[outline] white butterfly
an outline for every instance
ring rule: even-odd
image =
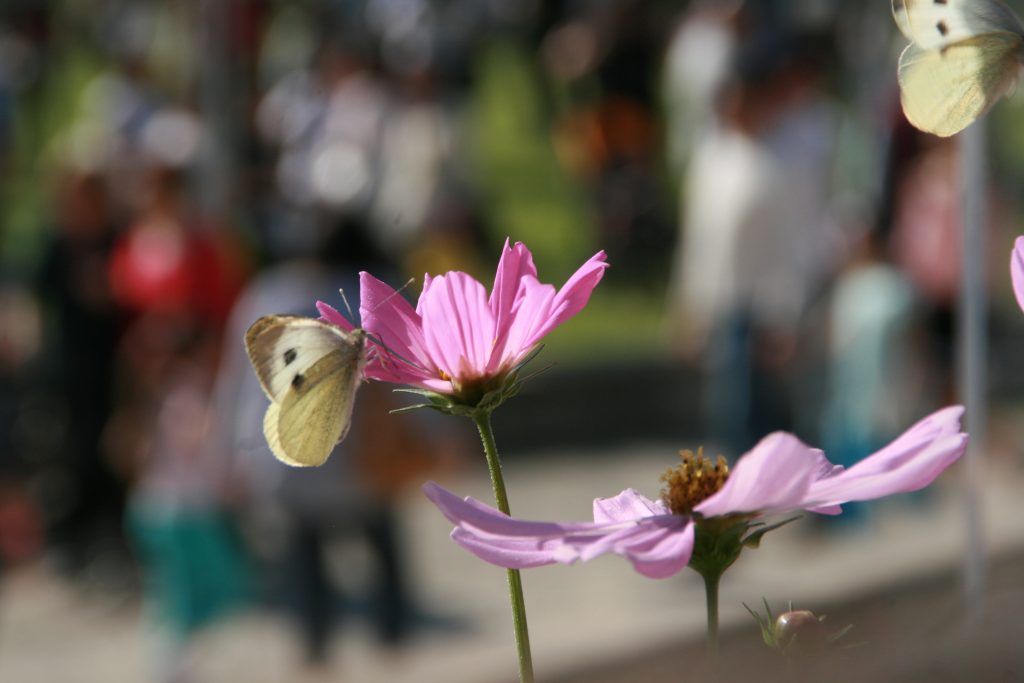
[[[350,424],[355,394],[362,379],[366,356],[366,332],[359,328],[346,332],[334,325],[311,318],[277,315],[261,317],[246,331],[245,340],[248,354],[262,387],[271,401],[264,418],[264,434],[273,453],[280,461],[293,466],[316,466],[325,462],[334,447],[346,434]]]
[[[913,42],[900,55],[898,72],[903,110],[910,122],[919,129],[944,137],[957,133],[989,110],[1000,97],[1012,93],[1024,55],[1024,26],[1012,11],[999,0],[892,0],[893,15],[902,33]]]

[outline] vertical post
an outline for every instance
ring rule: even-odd
[[[986,194],[986,122],[982,118],[959,135],[963,219],[961,256],[962,268],[958,321],[958,339],[957,378],[959,399],[966,407],[966,427],[971,436],[962,471],[966,528],[964,579],[965,599],[969,618],[978,618],[983,608],[986,574],[986,561],[981,486],[987,410],[986,395],[987,300],[985,281],[985,250],[987,217]]]
[[[198,185],[200,203],[206,211],[222,220],[230,215],[233,184],[235,180],[237,133],[236,102],[237,74],[233,73],[229,20],[229,12],[234,4],[229,0],[204,0],[195,6],[198,25],[197,37],[200,56],[198,79],[198,104],[205,128],[205,135],[200,153]]]

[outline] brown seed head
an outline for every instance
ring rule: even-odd
[[[674,468],[669,468],[659,479],[667,485],[661,490],[661,498],[674,514],[690,514],[695,506],[721,489],[729,474],[727,460],[719,454],[714,462],[703,455],[703,449],[699,447],[695,455],[691,450],[680,451],[681,463]]]

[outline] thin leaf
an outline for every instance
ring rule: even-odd
[[[419,409],[426,408],[438,408],[431,404],[425,403],[413,404],[415,405],[406,406],[389,410],[389,414],[396,414],[408,412]]]
[[[770,532],[801,518],[803,515],[798,515],[773,525],[762,528],[746,537],[742,541],[743,546],[755,549],[759,547],[761,540],[766,533]]]
[[[838,640],[843,637],[853,628],[853,624],[849,624],[843,628],[839,631],[826,637],[826,642],[832,643]]]

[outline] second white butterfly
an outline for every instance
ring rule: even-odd
[[[1024,26],[1012,10],[998,0],[893,0],[892,7],[896,23],[911,43],[901,54],[898,71],[903,109],[909,121],[919,129],[943,137],[955,134],[982,116],[1003,96],[1012,92],[1024,60]]]

